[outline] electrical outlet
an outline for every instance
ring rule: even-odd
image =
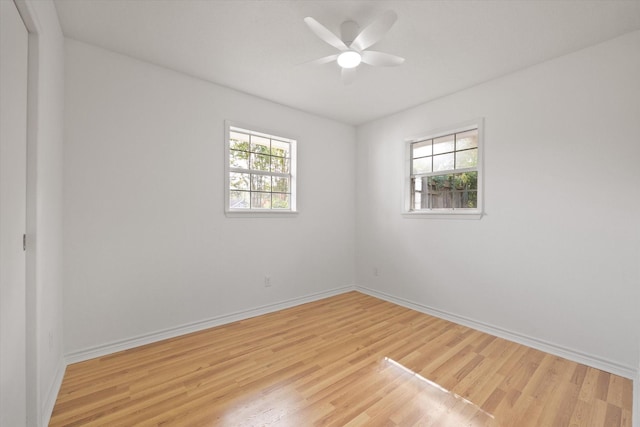
[[[267,287],[271,287],[271,277],[269,275],[265,275],[264,278],[264,286]]]

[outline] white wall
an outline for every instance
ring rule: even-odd
[[[539,340],[630,375],[638,369],[638,347],[633,330],[640,326],[639,220],[640,146],[640,32],[636,32],[361,126],[357,135],[357,284],[399,298]],[[404,138],[479,117],[485,118],[486,216],[480,220],[407,219],[402,216]]]
[[[67,38],[66,51],[64,216],[65,348],[69,354],[220,316],[354,284],[355,157],[355,128],[323,119]],[[289,218],[227,218],[224,214],[224,119],[234,120],[298,140],[298,216]],[[263,275],[270,274],[272,287],[264,288]]]

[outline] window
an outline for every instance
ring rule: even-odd
[[[291,213],[296,211],[296,184],[295,180],[296,162],[296,140],[272,135],[234,126],[226,123],[226,211],[244,213],[250,212],[273,213]]]
[[[406,181],[405,199],[405,214],[442,215],[472,215],[479,218],[482,213],[482,124],[480,120],[470,123],[443,131],[434,132],[427,136],[407,140],[407,149],[408,177]]]

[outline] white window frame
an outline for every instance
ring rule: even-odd
[[[224,123],[224,170],[225,176],[224,181],[225,189],[224,193],[225,201],[225,215],[229,217],[245,217],[249,216],[258,217],[267,217],[290,216],[298,214],[297,205],[297,186],[296,182],[297,172],[297,140],[293,138],[280,136],[282,133],[268,131],[236,122],[226,120]],[[237,130],[255,135],[274,139],[290,143],[290,209],[263,209],[251,208],[235,209],[230,207],[230,173],[235,171],[230,166],[230,131]]]
[[[405,218],[457,219],[481,219],[484,213],[484,120],[480,118],[474,120],[447,127],[429,131],[419,136],[405,139],[404,168],[405,172],[404,181],[404,202],[402,214]],[[478,160],[476,169],[478,174],[477,208],[440,208],[413,210],[411,204],[412,145],[414,143],[462,132],[473,129],[477,129],[478,135]],[[457,171],[454,170],[450,171],[441,171],[443,174]]]

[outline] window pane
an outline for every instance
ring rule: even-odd
[[[230,191],[229,207],[233,209],[250,209],[250,193],[247,191]]]
[[[270,154],[270,139],[253,135],[251,137],[251,151],[257,153],[266,154]]]
[[[444,208],[452,208],[452,202],[451,192],[452,188],[452,175],[440,175],[436,176],[428,177],[427,193],[428,197],[428,206],[433,209]]]
[[[284,193],[288,193],[289,191],[289,178],[285,177],[272,177],[272,184],[271,191]]]
[[[263,171],[269,171],[270,167],[270,156],[266,155],[251,153],[251,169]]]
[[[271,209],[271,193],[255,192],[251,192],[251,208]]]
[[[470,208],[477,208],[477,190],[467,190],[465,191],[456,191],[452,193],[453,198],[452,207],[457,209]]]
[[[265,175],[257,175],[255,174],[251,176],[251,191],[271,191],[271,176]]]
[[[477,147],[477,141],[478,133],[477,128],[473,130],[456,134],[456,150],[460,150],[464,149]]]
[[[245,169],[249,168],[248,162],[249,156],[249,152],[242,151],[230,150],[230,157],[229,161],[230,167],[240,168]]]
[[[433,172],[440,171],[450,170],[454,169],[454,153],[445,154],[433,156]]]
[[[450,135],[438,138],[433,140],[433,155],[438,154],[452,152],[454,151],[454,135]]]
[[[273,156],[284,157],[290,157],[290,143],[276,140],[272,140],[271,145],[271,153]]]
[[[236,150],[249,151],[249,135],[241,133],[230,131],[230,149]]]
[[[271,167],[271,171],[274,172],[289,174],[290,172],[289,164],[291,159],[279,157],[272,157],[271,160],[272,162]]]
[[[456,169],[472,168],[477,166],[478,149],[476,148],[459,152],[456,152]]]
[[[290,195],[286,194],[274,193],[272,196],[272,208],[275,209],[290,209]]]
[[[412,144],[413,154],[413,159],[417,158],[432,155],[432,140],[427,140],[429,141],[425,141]]]
[[[414,196],[414,209],[417,210],[422,208],[422,194],[418,192],[416,192]]]
[[[453,199],[453,208],[477,208],[477,172],[471,172],[469,173],[455,174],[452,181]]]
[[[249,174],[231,172],[229,176],[230,189],[235,190],[249,190],[250,178]]]
[[[478,174],[475,170],[474,172],[460,173],[452,175],[453,179],[453,183],[456,189],[470,189],[477,190],[477,178]]]
[[[418,193],[416,193],[414,209],[422,209],[426,208],[437,209],[444,209],[477,208],[477,172],[470,172],[472,173],[450,174],[427,177],[422,179],[427,181],[423,184],[425,188],[421,198],[422,204],[418,206]]]
[[[414,159],[413,161],[412,174],[418,174],[427,173],[432,171],[432,157],[424,157],[426,158]]]

